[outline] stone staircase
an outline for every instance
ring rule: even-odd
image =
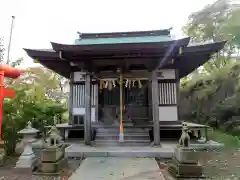
[[[151,142],[149,135],[149,130],[147,129],[142,128],[126,127],[124,129],[124,142],[119,143],[119,127],[100,127],[96,129],[95,145],[100,146],[119,146],[117,145],[124,146],[148,146],[152,143]]]

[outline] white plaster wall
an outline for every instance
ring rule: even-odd
[[[178,110],[177,106],[163,106],[159,107],[159,121],[178,121]]]
[[[85,115],[85,108],[81,107],[83,108],[73,108],[73,110],[72,114],[75,115]],[[91,110],[91,120],[92,122],[96,122],[95,113],[95,107],[92,107]]]
[[[157,70],[157,72],[159,72],[158,74],[161,75],[159,74],[160,73],[161,73],[162,76],[156,78],[159,79],[176,79],[175,69],[163,69],[161,70]]]
[[[73,75],[73,80],[74,82],[79,81],[85,81],[85,79],[83,75],[87,74],[84,72],[74,72]]]

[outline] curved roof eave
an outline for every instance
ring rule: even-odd
[[[37,56],[42,57],[59,58],[59,56],[57,52],[52,49],[28,49],[24,48],[24,49],[29,56],[33,58],[33,57]]]
[[[225,46],[226,41],[218,41],[220,42],[206,43],[195,45],[190,45],[184,48],[183,47],[183,51],[182,55],[184,55],[190,53],[207,52],[212,52],[212,53],[220,51],[222,48],[223,50],[224,44]]]
[[[66,78],[69,78],[70,76],[70,65],[68,61],[65,61],[59,58],[59,56],[54,50],[48,49],[40,49],[36,50],[34,49],[24,49],[31,58],[36,59],[37,59],[40,64],[49,69],[57,73]],[[57,63],[59,64],[56,64]]]
[[[179,74],[180,78],[186,76],[192,72],[196,69],[204,64],[210,59],[213,54],[221,50],[224,46],[226,42],[227,41],[223,41],[214,43],[209,43],[198,45],[190,46],[185,48],[182,54],[179,58],[179,61],[177,61],[177,66],[179,69]]]
[[[166,48],[171,46],[180,47],[186,47],[188,44],[190,40],[190,38],[188,37],[180,39],[168,41],[156,42],[150,42],[132,43],[128,43],[108,44],[92,44],[84,45],[66,44],[62,44],[51,42],[53,50],[57,51],[55,52],[62,51],[70,51],[68,52],[75,51],[79,51],[77,52],[86,51],[91,51],[106,50],[110,51],[128,49],[151,49],[151,48],[155,49],[160,48]]]

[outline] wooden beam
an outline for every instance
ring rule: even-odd
[[[157,97],[159,96],[158,91],[158,83],[156,71],[155,69],[153,72],[152,70],[152,79],[151,77],[152,83],[152,89],[151,87],[152,93],[151,92],[152,98],[152,109],[153,125],[153,131],[154,141],[154,145],[159,146],[160,144],[160,135],[159,118],[158,101],[159,98]]]
[[[91,145],[91,136],[92,132],[91,123],[91,75],[87,73],[85,79],[86,77],[85,86],[85,109],[84,126],[84,141],[85,145]]]

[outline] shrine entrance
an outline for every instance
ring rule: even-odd
[[[120,79],[106,79],[100,80],[99,103],[99,112],[100,122],[107,125],[119,125],[121,117],[120,116],[121,109],[120,104],[121,104],[120,99],[120,93],[121,95],[120,89],[122,86],[122,114],[123,126],[132,126],[136,125],[147,124],[149,117],[149,113],[148,90],[149,92],[148,85],[148,80],[136,79],[131,79],[123,78],[123,83],[121,87],[120,83]]]

